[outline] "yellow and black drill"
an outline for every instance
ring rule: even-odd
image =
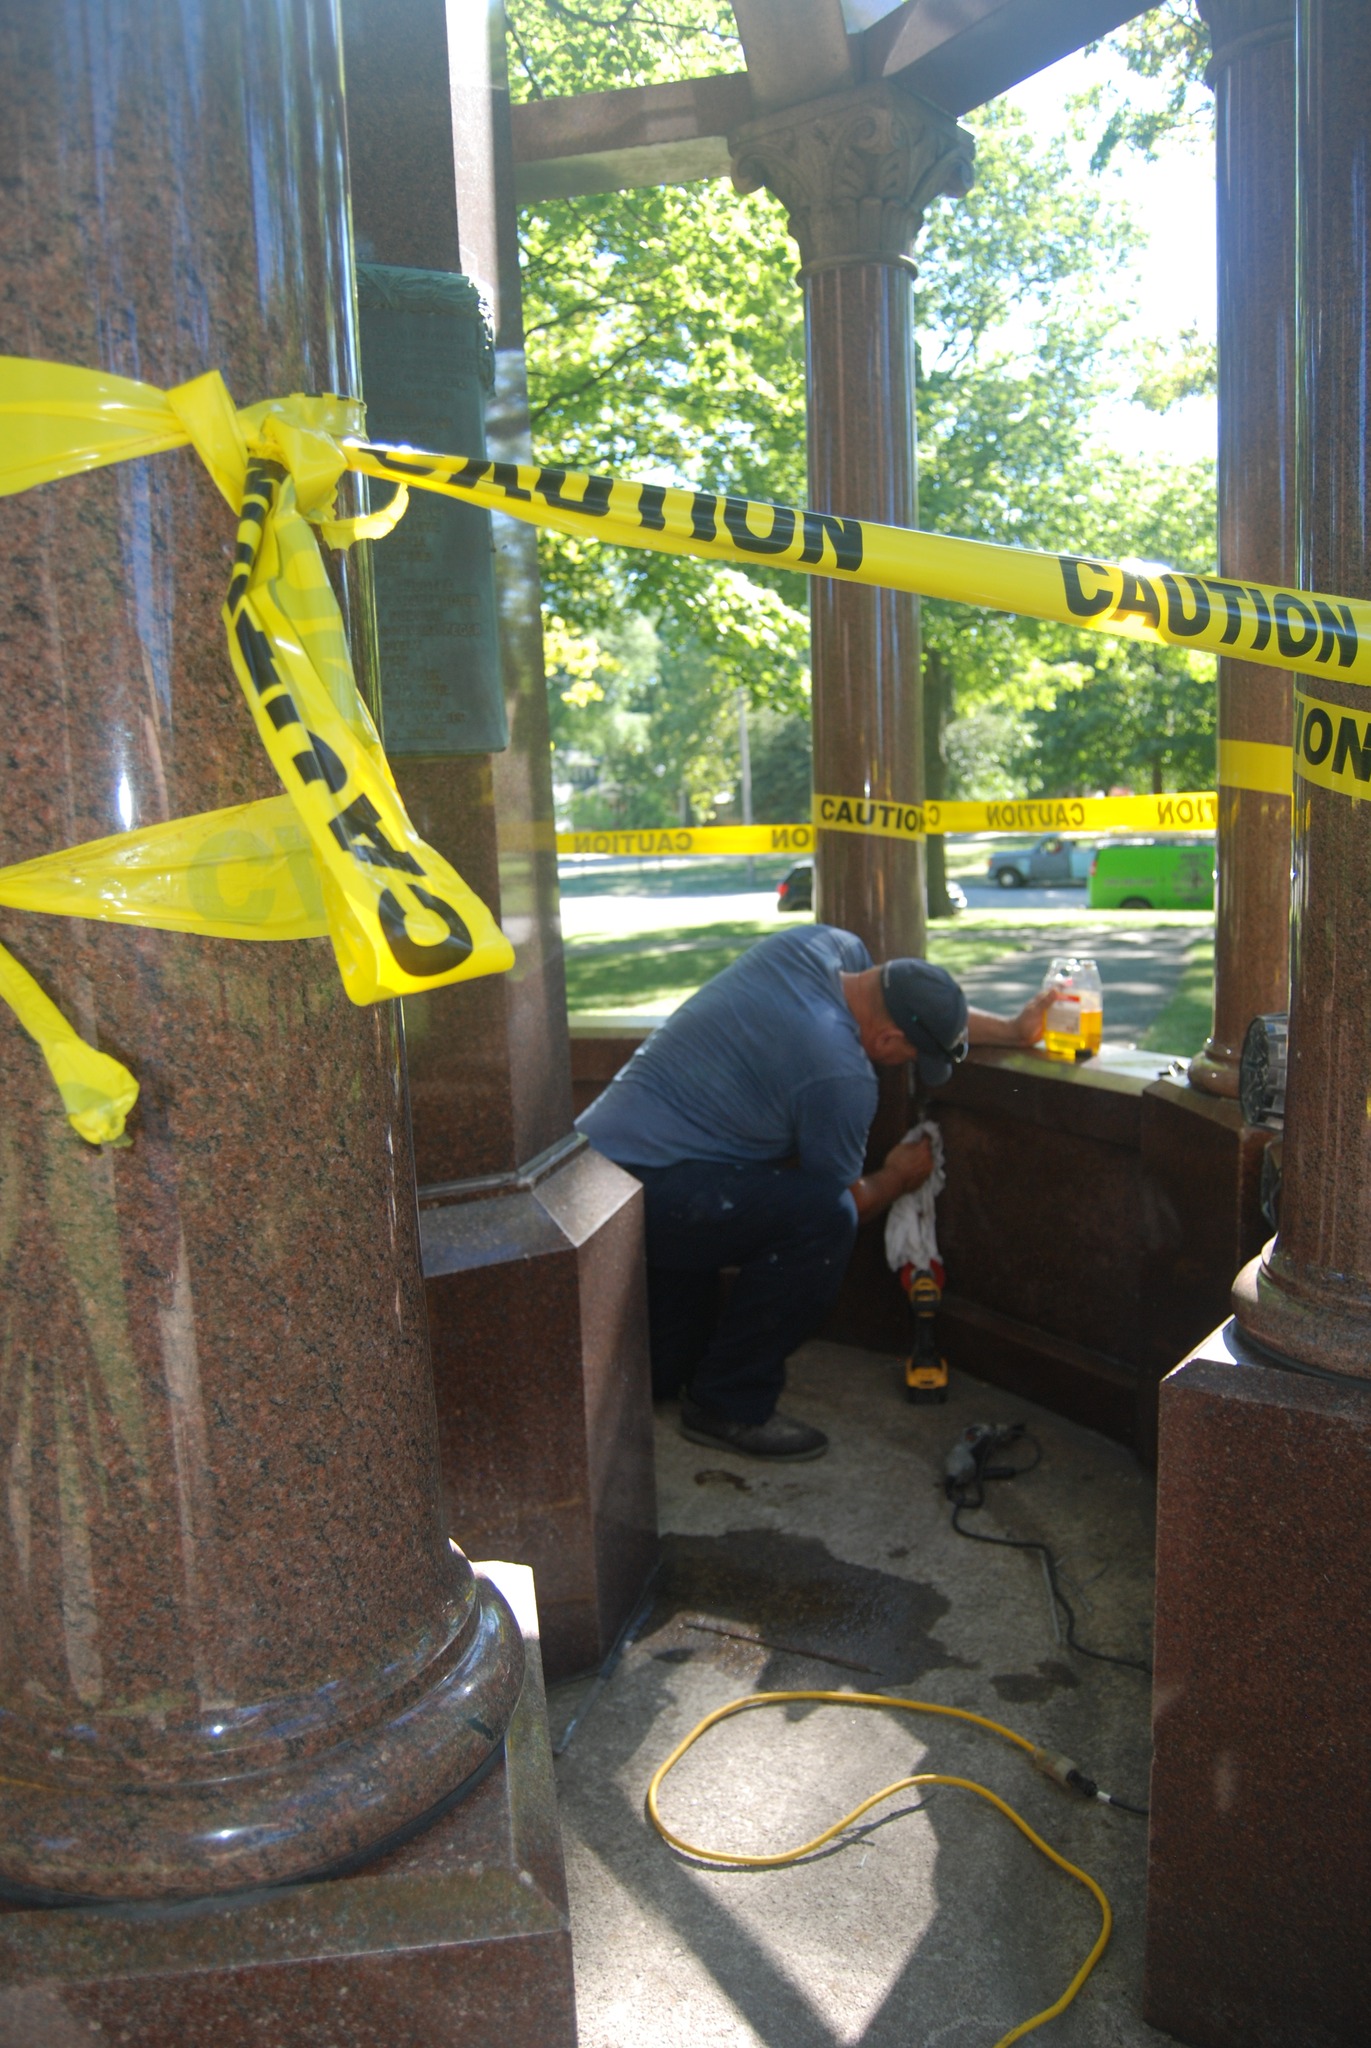
[[[937,1329],[937,1318],[942,1296],[941,1281],[931,1269],[906,1263],[900,1269],[899,1277],[910,1302],[914,1326],[913,1348],[905,1363],[906,1396],[911,1402],[928,1404],[947,1402],[949,1389],[947,1362],[940,1350]]]

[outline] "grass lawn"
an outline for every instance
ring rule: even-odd
[[[1196,1054],[1204,1044],[1211,1028],[1214,972],[1214,943],[1212,935],[1198,935],[1191,948],[1176,993],[1140,1040],[1142,1049],[1170,1052],[1180,1045]]]
[[[569,1013],[643,1011],[660,1013],[671,1010],[777,926],[775,919],[744,919],[638,931],[629,936],[581,939],[567,944],[565,956]]]
[[[665,904],[662,924],[625,933],[590,933],[568,943],[565,953],[569,1009],[572,1014],[630,1012],[663,1013],[673,1009],[765,935],[807,920],[772,916],[689,923],[672,922]],[[999,910],[970,911],[930,927],[927,955],[956,975],[1024,950],[1083,950],[1089,931],[1138,928],[1138,914],[1127,912],[1085,912],[1066,922],[1059,910],[1021,911],[1011,919]],[[1152,1029],[1165,1032],[1166,1047],[1191,1042],[1176,1031],[1190,1029],[1190,1012],[1175,1014],[1183,1000],[1205,1016],[1195,1046],[1201,1044],[1209,1028],[1207,987],[1212,983],[1212,920],[1207,912],[1152,913],[1148,923],[1194,927],[1197,941],[1179,994]]]

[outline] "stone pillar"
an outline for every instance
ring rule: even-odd
[[[1363,729],[1366,692],[1331,680],[1296,689],[1296,713],[1311,733],[1308,762],[1296,748],[1291,1025],[1280,1231],[1273,1245],[1239,1277],[1233,1303],[1246,1334],[1282,1355],[1371,1379],[1371,962],[1359,938],[1371,883],[1371,808],[1319,783],[1317,766],[1334,758],[1313,736],[1332,735],[1344,707]],[[1364,84],[1371,71],[1371,12],[1357,0],[1301,0],[1297,32],[1299,238],[1298,345],[1300,580],[1303,587],[1360,597],[1371,595],[1371,451],[1367,446],[1364,392],[1371,369],[1371,253],[1366,234],[1365,193],[1371,122]],[[1323,702],[1328,713],[1301,707]]]
[[[1316,780],[1344,705],[1362,729],[1365,693],[1296,678],[1296,731],[1311,729],[1307,698],[1326,702],[1311,763],[1295,751],[1291,1033],[1280,1235],[1239,1277],[1232,1294],[1236,1314],[1163,1382],[1158,1487],[1157,1627],[1144,2014],[1194,2048],[1343,2048],[1364,2040],[1371,1974],[1366,1943],[1345,1937],[1346,1900],[1367,1893],[1371,1800],[1350,1733],[1363,1721],[1371,1653],[1364,1621],[1371,1421],[1371,1254],[1368,1250],[1368,1182],[1371,1177],[1371,973],[1360,934],[1371,871],[1371,819],[1365,807]],[[1298,239],[1297,320],[1299,579],[1304,587],[1365,596],[1371,528],[1363,399],[1368,369],[1368,252],[1364,203],[1371,125],[1363,84],[1371,69],[1371,16],[1360,0],[1299,0],[1296,22]]]
[[[735,184],[744,193],[765,185],[781,197],[800,253],[806,316],[810,503],[818,509],[904,526],[917,524],[913,246],[926,208],[940,193],[963,194],[971,185],[973,140],[939,109],[894,87],[880,83],[758,119],[730,138]],[[812,663],[815,790],[906,803],[923,795],[918,603],[912,596],[812,579]],[[923,848],[915,843],[819,831],[816,846],[816,913],[822,920],[859,932],[876,959],[923,952],[925,930]]]
[[[493,522],[497,639],[493,651],[507,708],[509,744],[502,752],[467,752],[449,730],[395,758],[397,778],[416,824],[495,909],[517,952],[512,973],[406,1002],[405,1021],[428,1305],[449,1516],[471,1548],[534,1565],[548,1674],[558,1678],[600,1660],[639,1598],[657,1553],[639,1185],[588,1148],[573,1129],[535,533],[499,516]],[[435,291],[463,272],[487,307],[494,339],[494,385],[485,420],[490,453],[527,461],[528,425],[502,12],[481,0],[343,0],[355,231],[366,262],[431,273]],[[381,704],[408,687],[413,648],[382,633]],[[461,690],[465,644],[452,644],[452,690]],[[371,425],[384,437],[386,410],[380,395]]]
[[[0,1013],[0,1408],[6,1504],[0,1520],[0,1883],[8,1897],[151,1898],[235,1890],[338,1868],[420,1821],[496,1749],[518,1694],[523,1648],[502,1600],[478,1591],[443,1518],[396,1011],[349,1004],[326,941],[252,945],[5,912],[0,935],[90,1038],[131,1063],[143,1086],[127,1149],[92,1151],[69,1130],[34,1046]],[[0,54],[12,101],[0,188],[0,351],[91,365],[169,386],[219,366],[238,399],[356,388],[339,52],[328,0],[263,10],[243,0],[76,0],[59,10],[2,0]],[[188,450],[51,485],[0,505],[0,699],[5,737],[0,862],[273,792],[276,785],[229,667],[220,615],[234,525],[208,476]]]
[[[1201,0],[1215,48],[1210,74],[1216,92],[1218,245],[1219,479],[1219,573],[1289,586],[1296,578],[1295,447],[1295,322],[1294,0]],[[1190,1064],[1190,1081],[1210,1093],[1236,1098],[1242,1037],[1252,1017],[1288,1007],[1290,808],[1285,788],[1292,719],[1291,680],[1278,671],[1228,659],[1219,661],[1219,806],[1214,1027],[1203,1052]]]
[[[1162,1384],[1157,1509],[1157,1577],[1146,1940],[1142,2013],[1151,2026],[1195,2048],[1362,2048],[1371,1996],[1371,1946],[1348,1925],[1348,1903],[1371,1890],[1371,1782],[1364,1767],[1364,1727],[1371,1662],[1366,1596],[1371,1553],[1371,1387],[1350,1378],[1283,1370],[1257,1352],[1232,1321],[1205,1340]]]

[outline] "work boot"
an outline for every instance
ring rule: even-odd
[[[686,1394],[681,1400],[681,1434],[688,1440],[767,1460],[795,1462],[818,1458],[828,1449],[828,1439],[822,1431],[776,1412],[766,1421],[755,1425],[733,1420],[712,1409],[703,1408]]]

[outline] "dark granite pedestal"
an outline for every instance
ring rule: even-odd
[[[501,1760],[450,1813],[406,1845],[347,1877],[176,1907],[0,1912],[0,2048],[363,2048],[574,2048],[575,2027],[570,1940],[531,1575],[525,1567],[491,1563],[474,1569],[499,1584],[528,1640],[527,1675]]]
[[[547,1672],[554,1679],[586,1670],[602,1659],[641,1598],[657,1555],[645,1281],[642,1264],[642,1195],[637,1181],[574,1136],[528,1171],[468,1201],[421,1202],[420,1219],[440,1435],[452,1522],[477,1549],[517,1549],[536,1571]]]
[[[1371,1892],[1371,1774],[1367,1770],[1366,1703],[1371,1684],[1371,1386],[1302,1374],[1265,1363],[1229,1322],[1164,1381],[1161,1392],[1153,1764],[1144,2011],[1151,2024],[1198,2048],[1357,2048],[1368,2039],[1371,1966],[1364,1911]]]

